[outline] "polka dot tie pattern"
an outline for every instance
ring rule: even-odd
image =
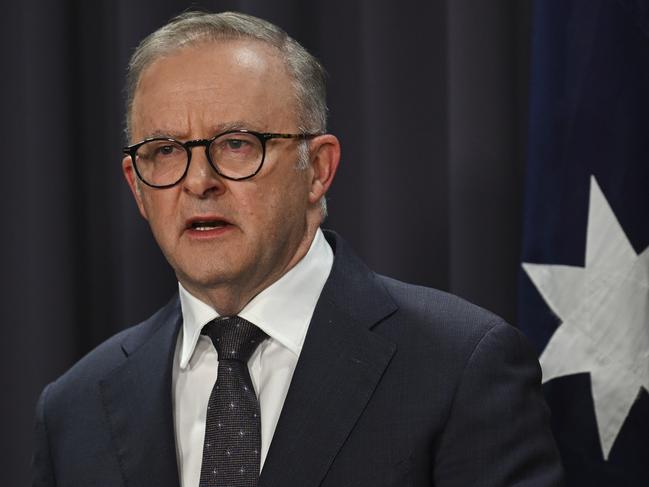
[[[259,403],[253,387],[248,369],[247,362],[259,343],[267,338],[267,335],[253,324],[237,316],[219,318],[209,323],[203,328],[202,333],[209,336],[218,354],[218,366],[217,379],[211,393],[208,404],[200,481],[200,487],[250,487],[257,486],[260,467],[261,433],[261,425]]]

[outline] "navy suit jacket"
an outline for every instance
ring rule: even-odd
[[[333,269],[317,304],[259,482],[259,487],[434,486],[561,486],[561,469],[541,391],[540,370],[535,355],[519,332],[494,315],[449,294],[392,280],[371,272],[335,234],[327,234],[335,253]],[[179,485],[173,424],[171,378],[175,343],[182,318],[177,297],[145,322],[120,333],[99,346],[43,391],[37,409],[34,486],[138,486],[175,487]]]

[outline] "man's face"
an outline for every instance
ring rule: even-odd
[[[265,162],[260,172],[250,180],[232,181],[220,177],[209,165],[203,147],[193,147],[191,162],[187,175],[178,185],[165,189],[155,189],[140,183],[137,188],[130,157],[123,159],[123,168],[142,214],[148,221],[157,241],[182,284],[196,296],[212,304],[222,313],[238,312],[246,302],[292,267],[306,252],[316,221],[320,185],[315,185],[313,164],[305,170],[296,169],[299,141],[291,139],[267,141]],[[159,59],[144,70],[136,91],[131,118],[132,142],[155,136],[167,136],[179,140],[208,139],[225,130],[237,128],[266,132],[297,133],[298,127],[291,81],[275,50],[261,43],[247,40],[206,43],[185,48],[170,56]],[[208,221],[218,224],[212,230],[196,230],[191,224],[197,221]]]

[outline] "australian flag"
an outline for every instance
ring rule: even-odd
[[[519,327],[536,345],[543,371],[544,388],[552,416],[552,424],[566,471],[568,487],[649,486],[649,8],[648,0],[536,0],[533,9],[533,29],[531,50],[530,119],[525,195],[523,248],[519,295]]]

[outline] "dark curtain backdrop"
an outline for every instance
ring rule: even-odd
[[[173,294],[177,283],[139,215],[121,175],[123,80],[129,54],[141,39],[178,12],[191,7],[213,10],[236,9],[266,18],[283,27],[321,59],[329,72],[330,130],[342,139],[342,164],[330,198],[330,216],[325,226],[338,230],[374,269],[400,279],[449,290],[514,320],[521,230],[521,209],[526,123],[529,20],[529,2],[448,0],[354,1],[255,0],[186,2],[178,0],[24,1],[2,2],[2,146],[2,303],[0,453],[3,486],[27,485],[34,405],[41,388],[108,336],[147,317]]]

